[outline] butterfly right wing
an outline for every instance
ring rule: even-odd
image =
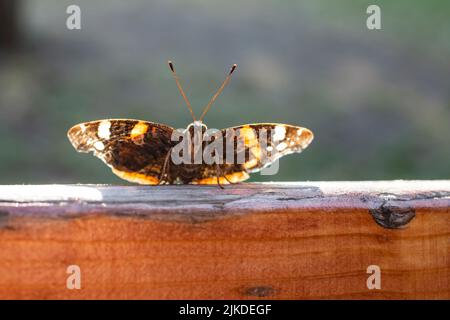
[[[234,183],[243,181],[249,178],[249,173],[257,172],[270,165],[283,156],[293,153],[300,153],[311,143],[314,137],[312,131],[306,128],[292,125],[273,123],[255,123],[224,129],[220,132],[224,140],[223,151],[227,149],[226,143],[233,140],[227,137],[235,137],[232,156],[231,164],[228,160],[228,156],[225,151],[220,165],[205,165],[199,177],[195,178],[192,183],[199,184],[217,184],[218,168],[220,171],[219,182],[222,184]],[[240,145],[236,143],[236,139],[241,141]],[[241,155],[241,161],[238,160]]]
[[[247,172],[259,172],[264,168],[272,164],[277,160],[286,155],[294,153],[300,153],[309,146],[313,140],[314,136],[312,131],[304,127],[297,126],[279,123],[254,123],[235,127],[224,130],[226,136],[226,130],[232,130],[243,143],[240,151],[237,147],[237,155],[241,152],[245,155],[246,160],[243,166]]]
[[[171,136],[174,129],[165,125],[144,121],[128,119],[108,119],[77,124],[68,131],[68,138],[76,150],[80,152],[91,152],[109,166],[116,175],[128,181],[143,184],[158,184],[160,174],[162,170],[165,158],[173,144],[171,140]]]

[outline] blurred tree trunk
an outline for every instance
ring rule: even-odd
[[[19,0],[0,0],[0,49],[13,50],[18,48],[20,44],[21,37],[19,23],[19,13],[21,1]]]

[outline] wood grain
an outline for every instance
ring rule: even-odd
[[[0,186],[0,298],[7,299],[314,299],[346,298],[355,299],[450,299],[450,181],[386,181],[382,182],[314,182],[274,184],[241,184],[227,187],[223,190],[213,186],[162,186],[158,187],[75,185]],[[66,289],[67,268],[70,264],[81,267],[81,290]],[[378,265],[381,269],[381,290],[367,290],[368,265]]]

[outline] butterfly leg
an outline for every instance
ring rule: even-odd
[[[157,184],[162,184],[163,180],[167,174],[167,169],[170,156],[172,148],[170,148],[166,155],[159,179],[159,183]],[[163,182],[168,182],[166,181],[165,181]]]
[[[224,180],[228,180],[226,181],[229,182],[231,184],[238,184],[235,182],[233,182],[228,179],[226,175],[224,175],[222,176],[226,179]]]
[[[230,184],[238,184],[235,182],[233,182],[229,180],[227,176],[223,173],[223,171],[217,163],[216,166],[216,171],[219,171],[221,177],[225,178],[226,181]]]
[[[217,182],[218,186],[222,189],[223,189],[225,188],[221,185],[220,181],[220,177],[222,176],[222,170],[221,172],[220,168],[218,164],[216,164],[216,174]]]

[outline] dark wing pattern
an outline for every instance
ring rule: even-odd
[[[268,166],[283,156],[288,154],[301,152],[313,141],[313,133],[309,129],[301,127],[283,124],[269,123],[261,123],[257,124],[250,124],[224,129],[221,132],[224,139],[224,157],[219,167],[221,172],[220,183],[225,184],[243,181],[249,178],[249,173],[257,172]],[[201,184],[217,184],[217,165],[205,165],[199,177],[193,180],[192,183]],[[226,155],[226,141],[231,136],[235,136],[233,157],[230,160],[230,155]],[[240,144],[236,141],[241,140]]]
[[[160,175],[166,156],[173,144],[171,140],[172,128],[165,125],[145,121],[126,119],[106,119],[78,124],[68,131],[68,138],[76,150],[80,152],[91,152],[107,164],[116,175],[128,181],[143,184],[158,184]]]

